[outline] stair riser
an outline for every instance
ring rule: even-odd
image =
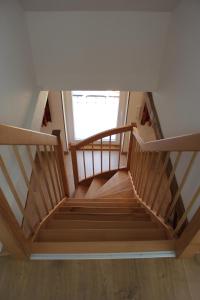
[[[55,220],[51,220],[46,226],[46,228],[51,229],[69,229],[67,228],[75,229],[79,229],[77,228],[84,229],[103,229],[107,228],[107,229],[111,228],[115,229],[116,228],[122,229],[123,228],[151,228],[157,228],[157,225],[151,222],[145,221],[94,221],[85,221],[81,220],[77,221]]]
[[[166,237],[163,231],[159,229],[121,229],[105,229],[107,230],[99,229],[92,229],[94,230],[86,229],[82,229],[61,230],[45,229],[40,232],[39,236],[39,240],[52,242],[69,241],[73,242],[80,241],[78,242],[89,241],[118,241],[141,240],[153,240],[162,239]]]
[[[100,208],[92,207],[94,208],[90,207],[61,207],[63,208],[59,208],[58,213],[70,213],[90,214],[114,214],[118,213],[123,214],[132,214],[130,213],[139,214],[145,214],[145,209],[143,208],[126,208],[110,207],[112,208],[106,207],[98,207]]]
[[[102,214],[79,214],[64,214],[58,213],[60,214],[55,213],[53,217],[55,219],[77,220],[92,220],[96,221],[101,220],[103,221],[122,220],[132,221],[137,220],[145,220],[149,221],[150,219],[149,215],[139,214],[114,214],[116,215],[110,214],[112,215],[106,214],[108,215]]]

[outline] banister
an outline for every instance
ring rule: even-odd
[[[80,148],[93,142],[104,138],[105,137],[112,135],[113,135],[124,132],[131,131],[132,129],[135,125],[134,124],[130,124],[132,125],[124,126],[107,130],[94,135],[87,138],[82,141],[78,142],[71,145],[71,148],[80,149]]]
[[[152,141],[148,142],[144,142],[136,130],[133,130],[133,134],[135,137],[140,146],[143,151],[194,151],[199,151],[200,149],[200,133],[184,135],[168,138]]]
[[[17,127],[0,124],[0,145],[58,145],[58,141],[56,136],[39,132],[26,129]]]

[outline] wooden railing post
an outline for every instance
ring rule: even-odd
[[[68,196],[69,196],[68,180],[67,177],[65,162],[64,157],[64,152],[61,137],[61,131],[59,130],[54,130],[53,129],[52,134],[56,136],[58,141],[58,145],[54,148],[57,148],[58,157],[60,169],[62,177],[63,186],[65,195]]]
[[[132,155],[133,141],[133,127],[130,132],[129,146],[128,153],[127,165],[127,169],[130,170],[131,159]],[[136,125],[132,123],[131,125],[134,126]]]
[[[78,169],[77,158],[76,149],[74,145],[71,145],[70,150],[71,148],[71,153],[72,165],[73,169],[74,179],[75,189],[78,185],[79,181]]]
[[[0,188],[0,240],[3,244],[3,245],[9,253],[16,257],[21,258],[27,258],[30,254],[30,250],[28,244],[18,223],[13,213],[8,204],[4,194],[2,190]]]

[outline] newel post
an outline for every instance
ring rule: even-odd
[[[75,187],[77,188],[79,181],[78,169],[77,158],[76,150],[75,145],[71,145],[70,149],[71,151],[72,167],[73,167],[74,181]]]
[[[63,186],[65,195],[69,197],[69,193],[68,182],[66,170],[65,164],[64,153],[61,137],[61,130],[53,130],[52,133],[54,135],[57,137],[58,145],[56,146],[57,150],[58,158],[58,162],[59,164],[62,177]]]
[[[132,155],[133,141],[133,127],[137,127],[137,124],[135,123],[131,123],[132,127],[131,131],[130,132],[129,146],[128,153],[127,165],[127,169],[130,170],[131,159]]]
[[[26,240],[21,228],[18,223],[7,201],[3,192],[0,187],[0,240],[3,244],[3,245],[8,252],[15,257],[20,258],[28,258],[30,255],[30,251],[29,246],[27,240]]]

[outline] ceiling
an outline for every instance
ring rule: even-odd
[[[85,11],[159,11],[163,12],[172,11],[178,4],[179,0],[19,0],[25,10],[30,11],[66,11],[70,10]]]

